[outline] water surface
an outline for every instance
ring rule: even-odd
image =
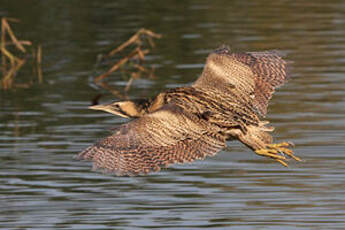
[[[13,27],[19,36],[43,44],[43,66],[44,82],[26,89],[18,88],[7,91],[0,90],[0,226],[4,229],[124,229],[146,228],[195,229],[203,228],[228,229],[344,229],[345,223],[345,142],[345,32],[344,1],[210,1],[79,1],[33,1],[1,1],[0,16],[18,17],[22,22]],[[105,67],[95,69],[97,55],[108,51],[127,39],[142,26],[164,35],[148,59],[148,64],[155,64],[157,80],[143,79],[135,81],[129,93],[130,99],[152,96],[163,90],[192,82],[202,70],[204,61],[211,50],[224,43],[236,51],[257,51],[278,49],[288,53],[287,59],[294,62],[292,66],[293,77],[287,85],[278,90],[271,102],[268,118],[276,128],[275,135],[276,141],[290,140],[296,144],[295,152],[306,161],[292,164],[287,169],[268,159],[260,158],[238,142],[229,142],[229,147],[213,158],[187,165],[180,165],[143,177],[118,177],[92,172],[90,163],[73,161],[73,156],[96,140],[109,134],[109,128],[126,120],[86,109],[94,96],[102,93],[101,103],[117,99],[107,91],[93,84],[93,77],[105,71]],[[29,66],[25,66],[16,77],[17,82],[37,81]],[[121,91],[126,83],[120,74],[113,74],[107,82]]]

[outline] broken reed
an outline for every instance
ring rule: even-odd
[[[155,75],[153,74],[154,70],[152,66],[151,69],[146,69],[143,65],[145,57],[151,50],[155,45],[153,39],[158,39],[162,36],[153,32],[149,30],[142,28],[136,32],[133,36],[116,48],[112,50],[102,58],[107,60],[125,49],[133,44],[135,46],[131,52],[122,58],[117,62],[105,73],[95,77],[94,82],[100,86],[104,87],[104,82],[101,81],[112,73],[121,69],[121,71],[128,73],[130,76],[125,89],[126,93],[129,90],[133,80],[139,78],[144,74],[149,75],[147,76],[152,77]],[[129,71],[124,70],[126,66],[132,69]],[[146,43],[148,43],[148,47],[145,49]]]
[[[2,72],[1,84],[2,88],[6,90],[13,87],[14,78],[23,65],[25,64],[28,58],[28,53],[25,46],[32,46],[32,42],[27,40],[18,40],[13,31],[9,23],[10,22],[19,22],[19,20],[14,18],[7,18],[3,17],[1,20],[1,38],[0,43],[1,65],[1,74]],[[41,83],[43,78],[42,75],[41,65],[42,61],[42,50],[40,45],[35,50],[33,47],[33,53],[32,57],[34,58],[33,63],[33,71],[37,74],[39,82]],[[33,82],[29,82],[30,83],[14,86],[29,87]],[[8,36],[9,40],[6,40]],[[13,54],[16,53],[17,55]]]

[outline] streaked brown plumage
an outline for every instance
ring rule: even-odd
[[[267,112],[267,106],[275,88],[285,83],[288,78],[287,71],[287,63],[275,52],[232,53],[226,48],[220,48],[209,55],[201,76],[189,87],[182,87],[169,90],[160,94],[153,99],[117,102],[107,105],[93,106],[92,109],[102,110],[125,117],[139,118],[120,127],[110,136],[96,143],[79,154],[77,158],[93,161],[95,169],[101,169],[121,175],[137,175],[159,170],[161,166],[166,167],[173,163],[179,163],[190,162],[196,159],[203,159],[207,156],[212,156],[226,146],[226,140],[239,140],[260,155],[272,158],[286,166],[287,156],[299,160],[288,147],[290,143],[272,144],[272,137],[268,133],[274,129],[266,126],[269,122],[260,120]]]

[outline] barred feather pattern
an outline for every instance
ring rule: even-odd
[[[174,163],[180,163],[191,162],[197,159],[203,159],[207,156],[213,156],[226,146],[225,141],[225,137],[219,133],[219,129],[208,124],[203,120],[194,115],[185,112],[176,106],[164,106],[163,108],[155,112],[121,126],[117,132],[83,151],[78,155],[78,159],[93,161],[94,169],[100,169],[104,172],[109,173],[114,173],[118,175],[132,175],[145,174],[151,171],[159,171],[162,166],[166,167]]]
[[[243,131],[246,125],[258,125],[260,120],[252,111],[250,107],[246,105],[242,105],[239,101],[235,101],[234,98],[237,94],[229,94],[231,98],[226,95],[221,94],[220,90],[211,88],[207,90],[191,87],[184,87],[180,88],[177,88],[167,91],[164,96],[166,101],[176,105],[193,114],[207,114],[207,121],[223,129],[240,126]]]
[[[267,112],[268,101],[270,100],[275,89],[276,88],[282,85],[287,81],[289,77],[288,70],[288,63],[284,60],[282,58],[278,51],[265,51],[263,52],[258,52],[236,53],[232,54],[237,60],[249,66],[251,69],[255,77],[255,89],[254,93],[255,97],[254,104],[260,115],[264,116]]]
[[[254,112],[261,116],[266,116],[268,103],[271,98],[275,88],[280,86],[288,80],[287,62],[282,59],[278,52],[274,51],[239,53],[232,53],[226,48],[222,48],[209,55],[203,73],[192,86],[207,91],[214,90],[224,97],[224,101],[229,100],[250,109]]]

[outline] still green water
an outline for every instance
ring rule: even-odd
[[[345,229],[345,28],[345,1],[283,1],[83,1],[79,0],[69,1],[47,0],[8,1],[0,0],[0,16],[18,17],[22,22],[13,26],[17,36],[43,44],[43,83],[24,89],[0,90],[0,228],[7,229],[137,229],[141,228],[184,229],[214,228],[221,229]],[[92,172],[90,163],[73,161],[73,156],[96,140],[109,134],[108,129],[126,120],[100,112],[87,110],[93,97],[102,93],[101,103],[117,99],[107,91],[93,84],[93,77],[104,72],[106,68],[95,68],[97,54],[105,53],[127,39],[142,26],[164,35],[148,59],[148,64],[155,64],[157,80],[142,79],[135,81],[128,94],[130,98],[152,96],[163,90],[193,82],[200,73],[208,53],[221,44],[228,44],[234,51],[259,51],[278,48],[288,54],[287,59],[294,62],[292,66],[292,80],[274,95],[267,117],[276,128],[275,135],[276,141],[290,140],[296,144],[295,153],[304,159],[303,163],[291,163],[289,168],[257,156],[238,142],[229,142],[229,148],[219,153],[216,157],[186,165],[176,165],[166,170],[143,177],[118,177]],[[32,74],[30,65],[26,65],[15,78],[18,83],[37,79]],[[113,74],[106,82],[121,91],[126,83],[120,74]]]

